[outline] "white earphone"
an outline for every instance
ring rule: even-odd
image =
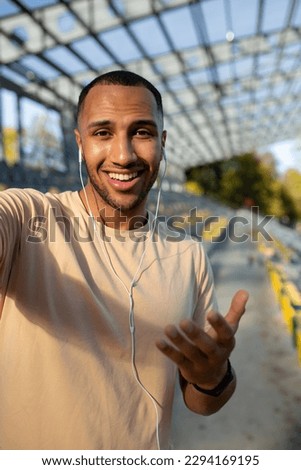
[[[149,244],[152,239],[155,229],[158,216],[159,208],[162,186],[162,182],[166,174],[167,162],[165,148],[162,146],[162,153],[164,162],[164,166],[162,176],[159,181],[157,201],[155,215],[150,227],[150,234],[141,257],[136,271],[132,279],[128,288],[116,271],[109,256],[104,240],[102,240],[98,232],[96,222],[91,209],[82,176],[82,163],[83,159],[81,149],[79,149],[78,153],[79,173],[81,185],[84,193],[87,207],[89,214],[93,221],[94,233],[98,239],[102,247],[109,266],[112,272],[122,285],[128,295],[129,301],[129,328],[131,336],[132,369],[134,377],[138,384],[146,394],[151,401],[154,407],[156,415],[156,437],[158,450],[160,450],[159,423],[159,415],[156,400],[143,384],[140,379],[138,373],[135,360],[135,323],[133,301],[133,290],[136,285],[139,273],[140,273],[144,258]]]

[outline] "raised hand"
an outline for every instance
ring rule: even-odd
[[[206,332],[194,322],[190,320],[184,320],[180,322],[179,327],[172,325],[168,325],[165,329],[165,333],[169,341],[168,342],[164,339],[159,340],[156,344],[160,351],[176,363],[182,376],[187,382],[199,385],[200,387],[209,389],[213,388],[221,381],[225,374],[227,369],[227,361],[235,345],[235,336],[248,299],[248,293],[243,290],[239,290],[233,297],[228,313],[224,316],[216,312],[212,311],[208,313],[207,318],[211,328]]]

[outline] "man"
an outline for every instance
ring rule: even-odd
[[[0,198],[0,284],[2,296],[2,316],[0,324],[0,447],[6,449],[148,449],[167,448],[173,395],[177,369],[186,405],[195,412],[206,415],[216,412],[231,396],[235,388],[235,377],[230,365],[229,356],[234,346],[234,336],[248,299],[245,290],[237,293],[225,318],[216,312],[212,274],[201,245],[188,237],[178,242],[164,224],[159,224],[146,208],[148,194],[157,177],[164,154],[166,132],[163,128],[163,114],[160,94],[148,81],[131,72],[115,71],[98,77],[81,92],[78,107],[78,126],[75,133],[79,151],[79,161],[85,161],[89,183],[78,192],[45,195],[33,190],[10,190],[2,192]]]

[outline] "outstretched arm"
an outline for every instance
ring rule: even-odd
[[[208,313],[207,319],[211,328],[206,332],[191,320],[183,320],[178,327],[174,325],[168,325],[165,329],[165,333],[169,341],[163,339],[156,342],[159,350],[177,364],[180,375],[180,381],[184,399],[188,408],[197,413],[205,415],[209,415],[216,412],[227,402],[234,392],[236,385],[235,372],[229,368],[229,357],[235,345],[235,334],[238,328],[239,322],[244,312],[248,297],[248,293],[241,289],[233,297],[229,311],[225,317],[218,313],[212,311]]]

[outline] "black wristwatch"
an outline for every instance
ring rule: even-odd
[[[219,397],[223,392],[233,380],[234,379],[234,375],[232,367],[229,358],[227,361],[227,371],[223,379],[222,380],[215,388],[211,389],[204,389],[195,384],[192,384],[194,388],[200,392],[210,396]]]

